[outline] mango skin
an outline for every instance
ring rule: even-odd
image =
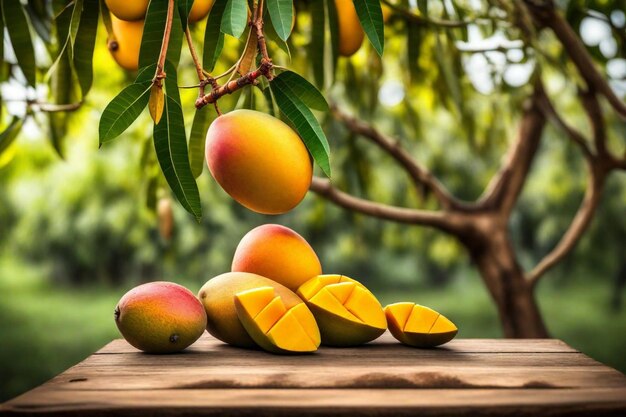
[[[313,314],[318,324],[321,336],[321,343],[326,346],[341,347],[349,347],[361,345],[376,339],[382,335],[387,330],[386,326],[381,328],[358,322],[343,317],[317,305],[306,298],[299,288],[296,293],[303,299],[309,309]],[[346,277],[344,278],[354,283],[369,292],[365,286],[359,282],[350,278]],[[324,277],[338,277],[337,282],[345,276],[337,275],[324,275]]]
[[[111,18],[113,34],[115,39],[110,41],[108,46],[111,53],[116,62],[123,68],[130,71],[137,71],[139,64],[139,55],[143,31],[144,21],[129,22],[119,19],[112,14]]]
[[[131,345],[140,350],[150,353],[171,353],[181,351],[195,342],[203,333],[206,327],[207,317],[202,305],[191,291],[180,285],[174,283],[161,281],[144,284],[133,288],[121,298],[115,310],[115,322],[121,334]]]
[[[335,0],[337,14],[339,33],[339,54],[345,57],[349,57],[355,54],[360,48],[364,40],[365,34],[362,28],[354,5],[353,0]]]
[[[326,346],[339,347],[351,347],[361,345],[376,339],[384,333],[387,329],[382,329],[349,320],[332,313],[309,302],[304,301],[309,309],[313,314],[319,326],[321,336],[322,344]]]
[[[206,150],[206,158],[209,169],[215,179],[229,195],[241,204],[253,211],[264,214],[281,214],[289,211],[299,204],[306,194],[312,180],[312,161],[304,144],[296,132],[280,120],[268,114],[250,110],[236,110],[219,117],[212,123],[207,133]]]
[[[111,13],[119,19],[127,21],[133,21],[140,20],[144,18],[149,4],[149,0],[105,0],[107,7]]]
[[[194,0],[192,7],[188,16],[188,22],[196,22],[206,17],[214,4],[214,0]]]
[[[304,282],[322,273],[322,269],[319,259],[313,249],[305,239],[293,230],[277,224],[266,224],[253,229],[242,238],[234,254],[231,270],[235,272],[251,272],[269,278],[285,286],[295,292]]]
[[[384,310],[387,320],[390,333],[399,341],[405,345],[420,348],[433,348],[444,344],[452,340],[458,334],[458,330],[455,325],[453,330],[447,332],[433,333],[417,333],[404,330],[392,312],[390,307],[394,305],[387,305]],[[443,316],[449,323],[453,323],[448,319]]]
[[[198,293],[198,297],[203,305],[207,316],[207,331],[216,338],[230,345],[246,348],[258,348],[258,346],[249,335],[241,323],[237,314],[234,297],[239,292],[262,287],[273,287],[282,299],[287,309],[303,302],[296,294],[281,284],[259,275],[243,272],[230,272],[215,277],[206,282]]]

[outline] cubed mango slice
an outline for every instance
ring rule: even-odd
[[[380,336],[388,327],[382,307],[373,294],[359,282],[347,277],[339,275],[322,275],[313,278],[305,283],[298,289],[297,293],[305,302],[315,317],[321,334],[322,344],[333,346],[353,346],[363,344]]]
[[[396,303],[385,307],[385,313],[390,331],[395,338],[406,345],[425,348],[438,346],[446,343],[453,339],[458,332],[457,328],[449,319],[437,312],[427,307],[412,303]]]
[[[314,352],[320,344],[320,334],[314,317],[305,304],[300,301],[290,308],[286,307],[281,296],[274,291],[269,292],[267,286],[236,293],[234,299],[236,309],[239,320],[254,342],[267,351],[274,353],[301,353]]]

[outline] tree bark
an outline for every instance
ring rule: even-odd
[[[497,308],[505,338],[548,338],[549,334],[534,296],[533,286],[525,277],[524,271],[518,262],[509,235],[506,220],[502,218],[482,215],[475,223],[481,228],[460,239],[468,249],[471,258],[476,265],[487,288]]]

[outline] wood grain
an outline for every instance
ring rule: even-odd
[[[315,354],[302,356],[277,356],[258,351],[232,348],[206,335],[185,353],[173,355],[149,355],[138,352],[122,340],[115,340],[82,362],[43,385],[0,406],[1,415],[110,416],[161,415],[169,416],[224,415],[248,416],[303,415],[380,415],[525,416],[548,415],[611,416],[626,415],[626,376],[593,360],[558,340],[457,340],[439,349],[422,350],[402,346],[386,335],[377,341],[359,348],[340,349],[324,348]]]

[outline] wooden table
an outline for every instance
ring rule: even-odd
[[[456,416],[503,415],[551,415],[626,416],[626,376],[593,360],[558,340],[503,340],[469,339],[456,340],[439,349],[423,350],[403,347],[387,334],[377,341],[362,347],[338,349],[322,348],[316,354],[303,356],[279,356],[227,346],[206,335],[183,354],[159,356],[140,353],[121,340],[115,340],[85,360],[43,385],[0,406],[0,415],[114,416],[133,415],[194,416],[198,415],[235,416],[375,415],[452,415]]]

